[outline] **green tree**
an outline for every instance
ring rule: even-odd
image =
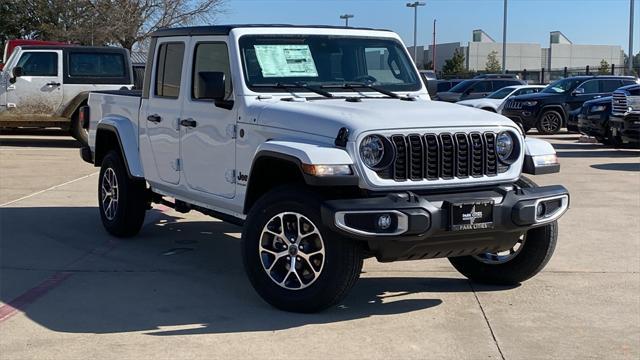
[[[466,73],[465,64],[465,57],[461,49],[456,49],[451,59],[446,60],[443,66],[442,70],[445,75],[455,75],[462,74]]]
[[[491,51],[488,55],[487,57],[487,61],[485,67],[486,72],[491,73],[497,73],[501,72],[502,68],[502,67],[499,60],[498,59],[498,52],[496,51]]]
[[[609,63],[604,59],[602,59],[600,63],[600,65],[598,71],[599,74],[604,75],[609,74],[611,70]]]

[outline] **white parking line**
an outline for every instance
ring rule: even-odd
[[[98,174],[100,172],[99,171],[68,181],[64,183],[53,186],[46,189],[42,190],[36,192],[8,202],[1,204],[0,203],[0,207],[3,207],[26,199],[44,193],[48,191],[53,190],[66,185],[85,179]]]

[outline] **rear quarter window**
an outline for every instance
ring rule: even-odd
[[[126,62],[122,54],[114,53],[82,53],[74,52],[69,54],[69,77],[126,77]]]

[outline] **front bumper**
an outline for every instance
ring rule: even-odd
[[[620,135],[624,142],[640,143],[640,114],[634,114],[627,114],[623,116],[619,115],[612,115],[610,118],[610,125],[612,132],[614,136]]]
[[[502,109],[502,115],[506,116],[515,122],[521,124],[527,128],[534,128],[537,126],[538,118],[538,113],[537,108],[510,109],[509,109]]]
[[[492,188],[488,190],[430,195],[419,195],[409,192],[390,194],[386,196],[357,199],[346,199],[325,201],[322,210],[323,223],[337,233],[353,239],[367,242],[372,254],[380,261],[391,261],[472,255],[487,252],[503,250],[511,248],[522,234],[528,229],[550,223],[562,216],[569,206],[569,194],[566,188],[559,185],[530,188],[522,188],[510,185]],[[487,228],[453,231],[450,216],[452,204],[482,203],[493,202],[492,225]],[[392,218],[391,225],[387,230],[376,230],[376,220],[384,214]],[[541,217],[535,213],[540,203],[546,204],[545,214]]]
[[[577,128],[578,126],[579,133],[590,136],[597,137],[605,137],[607,129],[603,126],[604,122],[605,122],[601,113],[594,114],[580,114],[578,117]]]

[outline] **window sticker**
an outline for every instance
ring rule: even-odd
[[[254,45],[257,59],[261,68],[263,77],[267,78],[274,77],[318,77],[318,73],[310,50],[309,45]]]

